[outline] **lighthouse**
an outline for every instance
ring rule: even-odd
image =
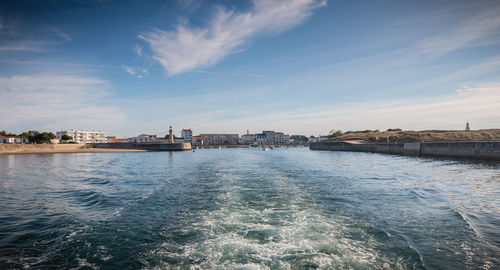
[[[169,139],[170,143],[174,143],[174,138],[172,126],[170,126],[169,131]]]

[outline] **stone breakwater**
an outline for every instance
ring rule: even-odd
[[[135,150],[154,151],[178,151],[191,150],[191,143],[174,143],[170,144],[160,143],[99,143],[97,144],[93,144],[94,147],[100,149],[131,149]]]
[[[455,158],[466,158],[492,160],[500,160],[500,142],[436,142],[422,143],[418,142],[406,143],[381,143],[373,144],[359,143],[347,141],[325,141],[310,144],[310,150],[350,151],[359,152],[368,152],[405,155],[424,156],[450,157]]]

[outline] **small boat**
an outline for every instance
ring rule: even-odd
[[[264,146],[263,151],[269,151],[269,148],[267,147],[265,147]]]

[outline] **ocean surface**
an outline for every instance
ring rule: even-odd
[[[422,158],[366,153],[311,151],[306,148],[263,150],[255,149],[208,149],[191,152],[151,152],[71,154],[17,155],[0,156],[0,269],[32,268],[37,269],[370,269],[500,269],[500,163]]]

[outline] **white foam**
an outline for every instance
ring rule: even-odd
[[[288,269],[302,265],[314,265],[320,268],[355,268],[360,266],[383,269],[389,264],[396,268],[402,268],[399,262],[383,257],[375,251],[378,244],[369,233],[362,231],[362,226],[346,216],[339,213],[328,213],[318,205],[306,199],[308,194],[293,185],[292,180],[276,174],[274,187],[279,187],[278,193],[279,200],[274,199],[269,201],[265,208],[249,207],[249,202],[243,199],[249,190],[241,188],[241,179],[234,177],[223,180],[235,182],[227,184],[228,188],[227,192],[220,195],[220,199],[226,203],[218,210],[201,212],[201,221],[192,224],[184,230],[200,232],[204,237],[199,241],[181,246],[161,246],[156,250],[151,251],[151,255],[174,257],[181,261],[177,268],[185,268],[182,262],[199,258],[199,263],[191,269],[257,269],[280,268]],[[353,230],[365,238],[359,240],[346,236]],[[172,268],[172,264],[164,267]]]

